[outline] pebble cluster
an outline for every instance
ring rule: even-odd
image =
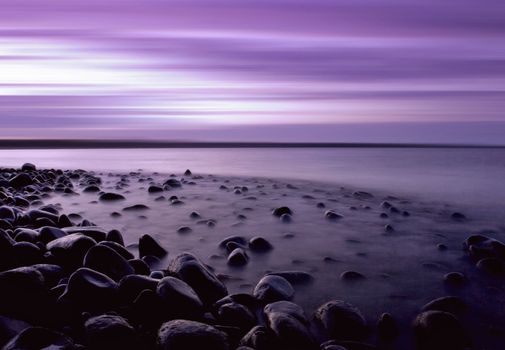
[[[122,194],[101,191],[101,178],[83,170],[64,171],[51,169],[39,170],[32,164],[24,164],[21,169],[0,169],[0,343],[4,349],[136,349],[185,350],[191,349],[220,350],[351,350],[380,349],[398,334],[397,323],[392,315],[384,312],[376,322],[368,321],[356,307],[342,300],[331,300],[323,304],[309,318],[300,306],[292,302],[296,284],[313,278],[310,274],[298,271],[272,272],[261,278],[250,293],[231,294],[212,268],[191,253],[183,253],[174,257],[165,269],[155,268],[168,252],[156,239],[147,234],[139,237],[137,255],[125,248],[123,236],[118,230],[104,231],[85,218],[76,225],[55,206],[44,205],[43,200],[55,192],[71,195],[80,191],[96,194],[100,201],[115,201],[125,199]],[[458,297],[443,297],[426,304],[412,323],[416,347],[425,350],[460,350],[471,348],[471,342],[456,315],[466,306]],[[480,235],[469,237],[464,244],[472,256],[476,257],[478,268],[495,273],[504,272],[505,244]],[[222,241],[219,246],[228,251],[228,264],[245,265],[249,259],[247,251],[262,252],[274,249],[268,240],[259,236],[249,239],[235,235]],[[180,187],[184,184],[175,178],[170,178],[162,185],[152,185],[147,189],[151,193],[162,192],[165,187]],[[272,214],[284,222],[291,222],[294,212],[286,206],[274,209]],[[455,285],[465,283],[465,275],[454,272],[444,276],[447,282]],[[365,278],[359,272],[347,271],[340,277],[350,280]],[[323,216],[329,220],[340,220],[343,216],[329,209]],[[355,198],[371,198],[368,192],[354,192]],[[372,331],[380,337],[371,341],[369,335]],[[392,205],[385,201],[382,206],[391,211]],[[124,210],[142,210],[146,208],[135,206]],[[175,206],[181,201],[176,197],[170,200]],[[199,219],[200,215],[193,211],[190,218]],[[187,233],[189,228],[181,227],[179,233]],[[235,191],[244,192],[247,188],[236,188]],[[462,215],[456,215],[455,220],[463,220]],[[193,175],[187,170],[185,176]]]

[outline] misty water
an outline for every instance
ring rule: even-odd
[[[488,211],[493,215],[505,215],[505,148],[474,149],[470,148],[447,149],[443,148],[342,148],[312,149],[284,148],[260,149],[255,148],[225,149],[106,149],[0,150],[1,166],[18,166],[25,161],[35,162],[39,167],[112,171],[129,171],[138,169],[168,173],[180,171],[189,168],[196,173],[309,180],[342,185],[348,185],[368,189],[375,189],[417,196],[430,200],[437,200]]]

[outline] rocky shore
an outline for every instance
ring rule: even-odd
[[[404,349],[437,350],[502,349],[504,339],[505,244],[500,241],[503,227],[444,205],[422,204],[399,198],[343,188],[331,189],[266,179],[242,179],[195,175],[189,170],[179,175],[147,174],[139,170],[128,174],[100,173],[82,170],[38,169],[29,162],[18,169],[0,168],[0,345],[5,349],[89,349],[324,350]]]

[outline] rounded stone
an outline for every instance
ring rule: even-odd
[[[229,350],[227,335],[213,327],[199,322],[184,320],[175,320],[164,323],[158,331],[157,344],[159,350],[186,350],[190,349],[221,350]]]

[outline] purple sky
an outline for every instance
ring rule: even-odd
[[[367,0],[179,0],[16,0],[2,3],[0,14],[0,138],[131,138],[246,141],[356,141],[505,143],[505,37],[505,2],[501,0]]]

